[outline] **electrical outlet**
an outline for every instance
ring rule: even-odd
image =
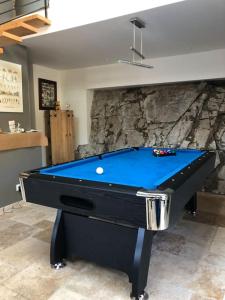
[[[16,184],[16,191],[19,192],[21,191],[21,185],[20,184]]]

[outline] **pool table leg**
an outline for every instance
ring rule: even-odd
[[[197,193],[195,193],[187,204],[186,207],[187,210],[194,216],[196,215],[197,211]]]
[[[132,290],[131,297],[135,297],[135,300],[142,299],[148,299],[148,295],[146,294],[144,290],[146,286],[147,282],[149,265],[151,253],[152,240],[153,236],[153,232],[151,231],[146,230],[143,228],[139,228],[137,238],[134,256],[133,262],[132,275],[131,274]]]
[[[50,254],[50,262],[51,266],[57,269],[59,269],[65,266],[65,263],[63,262],[64,254],[64,244],[65,246],[64,239],[63,220],[63,213],[61,209],[58,209],[56,218],[53,229],[51,241]]]

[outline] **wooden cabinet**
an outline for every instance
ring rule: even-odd
[[[51,152],[52,164],[56,164],[65,162],[70,161],[74,159],[74,122],[73,111],[55,110],[57,111],[50,111],[50,132],[51,148]]]

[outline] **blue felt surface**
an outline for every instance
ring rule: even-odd
[[[141,148],[138,150],[123,150],[109,154],[102,155],[103,159],[101,160],[95,157],[86,159],[81,161],[75,161],[57,166],[44,169],[40,171],[41,174],[45,174],[58,176],[104,182],[118,184],[140,187],[148,189],[156,189],[158,185],[159,185],[199,157],[204,153],[204,151],[196,150],[176,150],[176,156],[156,157],[152,156],[152,148]],[[96,173],[96,167],[101,167],[104,169],[104,173],[100,175]]]

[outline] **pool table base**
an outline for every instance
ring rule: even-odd
[[[132,285],[131,297],[133,297],[137,300],[143,299],[147,299],[147,293],[144,292],[147,282],[148,273],[151,251],[153,232],[142,228],[138,228],[130,226],[112,223],[101,220],[69,213],[62,210],[58,210],[56,219],[53,230],[51,243],[50,258],[51,266],[60,267],[64,265],[64,259],[73,260],[77,258],[82,258],[100,265],[117,269],[126,273]]]
[[[197,193],[195,193],[190,200],[186,205],[185,208],[188,212],[194,216],[196,216],[197,212]]]

